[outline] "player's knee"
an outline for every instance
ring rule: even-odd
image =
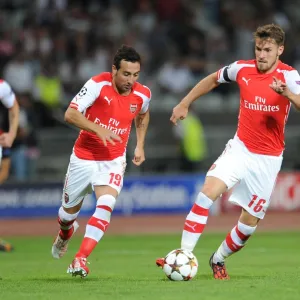
[[[110,208],[111,211],[113,211],[116,201],[116,199],[113,195],[107,194],[100,196],[97,201],[97,207],[105,206],[109,208]]]
[[[74,206],[66,207],[63,205],[62,207],[65,212],[69,214],[75,214],[79,212],[83,203],[83,198],[79,203]],[[70,203],[68,203],[68,205],[73,205]]]
[[[213,177],[207,177],[203,186],[201,190],[201,192],[213,201],[217,200],[221,195],[223,193],[227,190],[227,187],[225,183],[221,180],[217,178]]]
[[[75,220],[76,220],[77,217],[79,213],[79,211],[73,213],[65,210],[67,209],[61,206],[58,212],[59,219],[63,222],[69,222]]]
[[[221,195],[215,187],[210,185],[206,185],[202,188],[201,192],[206,196],[213,201],[217,200],[220,195]]]

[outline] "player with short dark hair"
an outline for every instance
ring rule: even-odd
[[[144,146],[149,119],[149,105],[151,94],[149,88],[137,82],[140,72],[141,58],[134,48],[124,45],[117,51],[113,60],[112,71],[99,74],[89,80],[71,102],[65,114],[65,120],[81,129],[72,153],[64,185],[61,208],[59,209],[58,218],[60,229],[52,247],[52,256],[58,259],[65,254],[69,240],[78,227],[76,220],[85,196],[94,190],[97,200],[96,209],[93,215],[88,221],[84,238],[78,251],[68,269],[68,273],[85,277],[89,272],[87,265],[87,259],[107,229],[117,198],[123,186],[123,179],[126,167],[126,148],[133,119],[136,127],[137,143],[134,154],[133,163],[138,166],[142,164],[145,159]]]

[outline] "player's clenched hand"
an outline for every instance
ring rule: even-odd
[[[178,104],[178,105],[173,108],[173,112],[171,117],[170,120],[174,125],[177,125],[177,121],[185,119],[188,113],[188,107],[181,103]]]
[[[0,145],[3,147],[9,147],[9,149],[12,145],[14,140],[14,136],[12,134],[8,133],[4,133],[0,135]]]
[[[137,147],[136,148],[134,152],[134,157],[132,161],[135,165],[140,166],[145,160],[145,153],[143,148]]]
[[[116,144],[115,141],[119,142],[123,142],[122,141],[121,137],[110,130],[107,129],[102,127],[99,127],[96,133],[96,134],[103,142],[105,146],[107,146],[107,142],[112,143],[110,144],[114,145]]]
[[[288,96],[288,95],[290,92],[288,88],[287,87],[286,83],[283,82],[279,79],[273,76],[273,80],[272,84],[269,85],[276,93],[281,94],[284,96]]]

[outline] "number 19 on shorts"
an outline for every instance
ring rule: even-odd
[[[110,179],[109,184],[113,184],[117,186],[120,186],[122,180],[122,176],[119,174],[113,173],[108,174],[110,175]]]

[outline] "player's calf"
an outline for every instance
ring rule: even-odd
[[[209,213],[210,208],[213,203],[214,202],[201,192],[200,192],[197,197],[195,202],[191,210],[187,216],[185,222],[182,234],[181,245],[181,249],[186,249],[190,251],[193,251],[199,239],[203,232],[206,225]]]
[[[76,222],[76,219],[79,213],[79,210],[76,214],[71,214],[65,211],[63,207],[60,207],[58,214],[58,222],[60,226],[60,229],[58,234],[54,241],[53,245],[52,246],[52,256],[55,258],[61,258],[67,251],[67,249],[69,241],[74,234],[78,228],[79,226],[78,222]]]
[[[107,230],[110,223],[111,216],[116,200],[112,195],[107,194],[99,197],[95,211],[91,218],[89,220],[87,224],[85,233],[84,238],[76,255],[76,257],[88,257],[92,252]]]
[[[60,232],[56,237],[52,246],[52,255],[53,257],[58,259],[65,255],[65,252],[66,254],[68,248],[68,244],[71,238],[77,230],[79,227],[79,225],[77,221],[75,221],[72,225],[72,233],[69,237],[68,239],[63,239],[60,234]]]
[[[224,262],[226,258],[235,253],[241,250],[245,245],[248,240],[255,231],[257,226],[254,227],[250,226],[244,224],[239,221],[237,225],[228,233],[225,239],[221,244],[215,253],[215,260],[214,262],[218,261],[219,262]]]

